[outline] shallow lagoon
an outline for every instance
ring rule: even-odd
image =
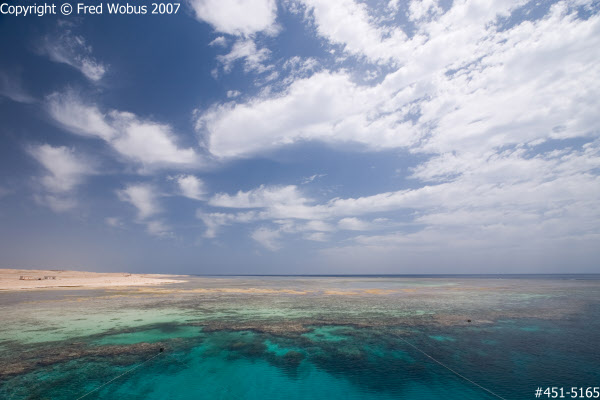
[[[428,358],[423,351],[455,371],[506,399],[532,399],[537,386],[600,386],[600,280],[598,276],[506,277],[467,277],[195,277],[183,284],[112,290],[54,290],[0,293],[3,322],[0,328],[0,399],[76,399],[154,356],[145,364],[87,396],[86,399],[329,399],[333,398],[366,399],[426,398],[484,399],[497,398]]]

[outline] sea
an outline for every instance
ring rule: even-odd
[[[561,390],[564,398],[596,398],[594,388],[600,388],[600,275],[571,275],[252,276],[192,276],[184,283],[156,286],[86,290],[79,288],[0,292],[0,399],[50,399],[54,400],[107,399],[285,399],[515,399],[560,398]]]

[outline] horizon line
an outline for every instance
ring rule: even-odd
[[[192,276],[245,276],[268,277],[329,277],[370,276],[374,277],[379,276],[458,276],[512,276],[519,275],[523,276],[532,275],[600,275],[600,272],[572,272],[566,273],[561,272],[559,273],[430,273],[408,274],[339,274],[229,274],[225,273],[217,274],[186,274]]]

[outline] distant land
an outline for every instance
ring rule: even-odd
[[[144,274],[116,273],[101,273],[81,271],[53,270],[0,269],[0,290],[18,290],[33,289],[66,288],[72,287],[83,288],[103,288],[127,286],[134,286],[151,285],[186,282],[185,280],[173,279],[182,277],[184,276],[178,275]]]

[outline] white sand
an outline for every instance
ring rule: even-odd
[[[77,287],[86,288],[105,288],[127,286],[159,285],[163,284],[184,282],[186,280],[172,279],[186,277],[181,275],[139,274],[117,273],[100,273],[80,271],[43,270],[0,269],[0,290],[14,290]],[[22,277],[26,278],[25,280],[19,279]]]

